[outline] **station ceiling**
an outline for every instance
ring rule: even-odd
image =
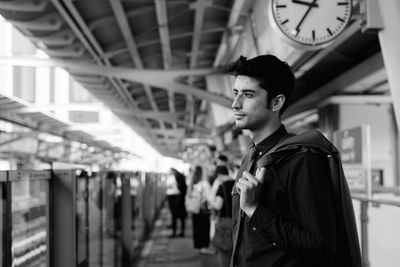
[[[182,148],[182,141],[189,138],[208,138],[215,128],[209,107],[210,102],[230,108],[231,95],[219,94],[207,90],[206,75],[220,73],[224,63],[221,59],[221,46],[226,45],[227,36],[240,34],[252,13],[256,1],[242,0],[30,0],[0,1],[0,13],[39,48],[45,51],[55,63],[67,69],[74,78],[159,151],[163,155],[175,157]],[[360,17],[355,16],[348,28],[339,40],[327,48],[316,51],[292,50],[286,58],[296,74],[296,91],[291,106],[284,115],[284,119],[289,120],[317,106],[321,99],[337,94],[354,95],[381,95],[389,92],[377,35],[374,31],[368,34],[362,31]],[[222,57],[232,60],[227,51]]]

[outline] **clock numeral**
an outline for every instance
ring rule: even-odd
[[[339,17],[336,18],[336,19],[342,22],[342,23],[346,21],[345,20]]]
[[[315,40],[315,30],[312,30],[312,38],[314,42]]]
[[[289,19],[284,20],[281,24],[282,25],[287,24],[285,23],[289,22]]]
[[[328,28],[327,27],[327,32],[330,33],[328,34],[332,36],[332,33],[330,29]]]
[[[341,5],[349,5],[349,3],[347,2],[339,2],[336,4],[340,6]]]
[[[274,7],[279,8],[285,8],[288,6],[286,5],[277,5]]]

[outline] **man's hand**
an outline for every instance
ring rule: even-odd
[[[240,206],[243,211],[251,218],[258,205],[258,201],[261,191],[265,172],[265,168],[261,168],[256,170],[256,175],[254,176],[247,171],[243,171],[243,175],[236,184],[236,186],[240,191]]]

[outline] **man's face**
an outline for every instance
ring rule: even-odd
[[[233,91],[234,100],[232,104],[232,108],[234,112],[235,121],[238,128],[243,129],[247,129],[251,131],[256,131],[262,128],[270,121],[272,114],[271,108],[267,108],[267,91],[259,86],[256,80],[247,76],[243,76],[239,75],[241,76],[237,76],[235,84]]]

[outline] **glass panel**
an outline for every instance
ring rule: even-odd
[[[103,266],[116,266],[115,262],[116,256],[115,254],[116,250],[116,244],[115,223],[115,210],[116,184],[117,174],[114,172],[108,172],[104,174],[103,181],[103,219],[103,227],[104,231],[102,249],[102,262]]]
[[[48,180],[27,180],[13,181],[11,184],[11,214],[12,230],[11,232],[12,266],[17,267],[21,266],[42,267],[48,266],[48,229],[49,221]]]
[[[97,267],[102,265],[100,263],[101,257],[100,259],[102,237],[101,233],[102,225],[101,214],[102,204],[102,194],[101,181],[100,177],[97,173],[93,173],[89,179],[89,199],[88,197],[89,213],[89,266]]]
[[[87,266],[88,262],[88,226],[88,211],[87,198],[88,194],[87,189],[87,183],[88,181],[86,172],[82,172],[76,176],[77,180],[76,203],[76,218],[77,252],[77,266],[81,267],[82,266]]]
[[[140,241],[145,233],[145,227],[143,209],[144,189],[143,191],[144,185],[144,173],[135,173],[131,180],[131,186],[133,194],[134,200],[134,205],[133,203],[134,211],[133,219],[134,227],[133,231],[134,239],[134,246],[138,246]]]

